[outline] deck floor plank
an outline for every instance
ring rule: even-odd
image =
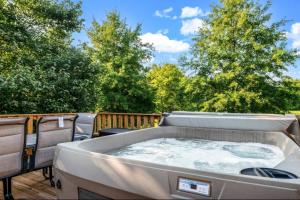
[[[15,199],[49,199],[53,200],[57,198],[56,197],[55,189],[50,186],[49,180],[45,180],[43,176],[41,171],[37,171],[25,174],[13,178],[12,187],[13,195]],[[3,200],[3,188],[2,183],[1,181],[0,190],[0,200]]]

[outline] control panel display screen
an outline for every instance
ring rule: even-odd
[[[178,190],[185,192],[186,192],[203,195],[206,196],[210,196],[210,192],[211,188],[210,183],[196,180],[194,180],[186,178],[180,178],[182,177],[178,178]]]

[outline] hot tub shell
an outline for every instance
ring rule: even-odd
[[[164,165],[122,158],[104,154],[108,151],[151,139],[162,138],[195,138],[218,141],[251,142],[269,144],[278,146],[283,152],[286,158],[274,168],[290,172],[300,177],[300,153],[299,146],[287,135],[287,130],[293,130],[292,133],[297,137],[299,133],[296,118],[292,116],[272,115],[217,114],[203,113],[176,112],[165,116],[158,127],[133,131],[112,136],[71,143],[59,144],[56,150],[54,164],[56,182],[61,182],[61,188],[57,190],[58,199],[74,199],[92,197],[102,197],[116,199],[132,199],[145,198],[168,199],[174,198],[219,199],[300,199],[300,179],[282,179],[220,173]],[[192,192],[184,191],[179,187],[179,181],[185,179],[206,184],[206,190],[200,194]]]

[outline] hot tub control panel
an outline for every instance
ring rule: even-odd
[[[196,180],[185,178],[179,177],[178,180],[178,186],[177,186],[179,191],[187,192],[197,194],[206,196],[210,196],[210,193],[211,187],[209,182],[207,182]]]

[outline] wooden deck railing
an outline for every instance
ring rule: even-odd
[[[101,113],[97,113],[96,122],[96,131],[106,128],[127,128],[136,129],[152,127],[157,126],[161,118],[161,114],[154,114],[132,113],[117,113],[103,112],[99,112]],[[28,126],[28,133],[34,133],[36,129],[36,123],[38,119],[44,116],[65,115],[72,115],[75,113],[53,113],[49,114],[18,114],[0,115],[0,118],[13,117],[29,117]]]
[[[102,112],[97,114],[97,130],[98,130],[106,128],[127,128],[136,129],[152,127],[157,126],[161,118],[161,114],[151,114],[131,113],[116,113]]]

